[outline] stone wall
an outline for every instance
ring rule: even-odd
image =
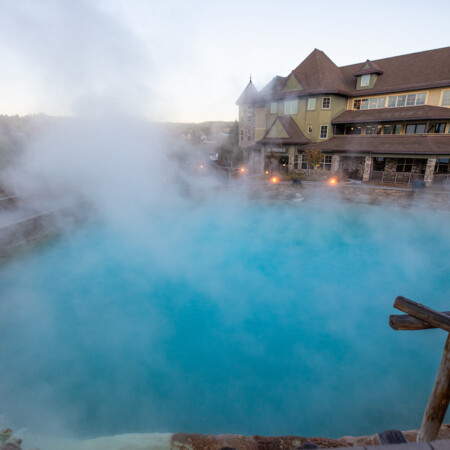
[[[340,170],[346,175],[351,178],[355,179],[362,180],[363,175],[364,171],[365,157],[361,157],[357,156],[354,157],[350,156],[342,156],[340,159]]]

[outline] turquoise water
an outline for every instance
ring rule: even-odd
[[[374,433],[389,428],[411,429],[419,426],[440,360],[446,334],[439,330],[408,332],[391,330],[387,323],[395,296],[402,295],[441,310],[448,310],[450,293],[450,231],[448,213],[363,206],[320,204],[265,204],[227,201],[163,209],[137,218],[110,223],[91,223],[29,254],[16,258],[0,268],[0,357],[3,369],[0,379],[0,414],[10,425],[38,432],[69,430],[80,437],[127,432],[185,432],[278,435],[323,435],[331,437]]]

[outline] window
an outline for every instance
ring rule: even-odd
[[[436,123],[429,126],[428,133],[444,133],[445,131],[446,123]]]
[[[331,169],[332,159],[332,155],[324,155],[324,157],[318,167],[319,171],[320,170],[330,171]]]
[[[434,173],[449,173],[450,171],[450,158],[437,158],[435,166]]]
[[[322,109],[330,109],[331,99],[330,97],[324,97],[322,103]]]
[[[244,132],[242,129],[240,132],[240,139],[242,143],[244,139]]]
[[[401,107],[405,106],[406,102],[406,95],[400,95],[398,96],[397,97],[397,107]]]
[[[442,101],[441,105],[444,106],[450,106],[450,90],[446,90],[443,92]]]
[[[370,74],[366,75],[362,75],[361,80],[361,85],[362,87],[369,86],[370,82]]]
[[[284,110],[284,114],[289,115],[293,115],[298,113],[298,100],[287,100],[286,102],[285,100]]]
[[[311,134],[313,130],[312,126],[310,125],[309,124],[307,130],[308,134]]]
[[[310,110],[315,110],[316,108],[316,98],[309,98],[308,101],[308,105],[307,109]]]
[[[388,108],[395,107],[411,106],[420,105],[424,105],[426,101],[426,93],[417,93],[419,94],[398,95],[394,96],[390,96],[388,100]]]
[[[378,129],[377,125],[369,125],[365,127],[365,134],[368,135],[372,135],[377,134]]]
[[[383,134],[388,135],[393,134],[393,126],[391,125],[384,125],[383,128]]]
[[[271,102],[270,107],[270,113],[272,114],[276,114],[277,112],[277,102]]]
[[[407,124],[406,127],[405,134],[416,134],[425,133],[426,131],[426,124]]]
[[[426,100],[426,93],[421,93],[416,95],[416,105],[424,105]]]
[[[406,106],[414,106],[416,102],[416,94],[409,94],[407,95]]]
[[[358,135],[362,134],[362,127],[360,126],[354,125],[356,126],[351,125],[347,125],[345,130],[345,134],[350,135]]]
[[[374,158],[373,159],[373,170],[376,171],[384,171],[385,169],[385,164],[386,162],[384,157],[376,157]]]
[[[326,125],[322,125],[320,128],[320,139],[326,139],[327,137],[328,130],[328,126]]]
[[[304,154],[302,154],[300,149],[297,149],[297,155],[294,156],[294,169],[299,170],[299,169],[306,170],[308,169]]]
[[[397,160],[396,171],[397,172],[406,172],[410,173],[412,169],[413,161],[413,159],[409,158],[400,158]]]
[[[374,109],[385,108],[386,104],[386,97],[373,97],[375,98],[365,99],[360,99],[354,100],[353,106],[353,110],[368,109]]]

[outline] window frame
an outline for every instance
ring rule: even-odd
[[[316,110],[317,106],[317,98],[315,97],[311,97],[307,99],[309,100],[308,101],[307,110],[310,111]],[[313,107],[312,104],[312,103],[314,103]]]
[[[320,128],[319,139],[327,139],[328,137],[328,125],[321,125]],[[325,137],[322,137],[323,131],[324,128],[325,130]]]
[[[323,97],[322,100],[322,109],[331,109],[331,97]],[[325,106],[326,102],[328,105],[329,106]]]
[[[270,105],[270,113],[273,114],[277,114],[278,110],[278,103],[276,102],[271,102]]]
[[[371,76],[370,74],[364,74],[366,75],[362,75],[360,81],[360,85],[361,87],[365,87],[370,86],[370,82]]]
[[[294,99],[290,100],[285,100],[284,105],[284,114],[287,115],[294,115],[298,114],[298,99]],[[295,105],[295,108],[293,108],[293,105]],[[295,113],[294,111],[295,109]]]
[[[441,106],[450,106],[450,90],[443,90],[441,104]]]

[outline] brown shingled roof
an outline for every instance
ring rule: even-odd
[[[334,136],[328,141],[316,143],[311,143],[304,146],[305,150],[312,148],[321,150],[327,152],[364,153],[383,154],[416,154],[439,155],[450,155],[450,134],[439,134],[431,135],[372,135],[368,136],[360,135],[342,135]]]
[[[258,141],[258,143],[270,144],[306,144],[310,142],[310,140],[306,138],[295,122],[292,117],[284,116],[278,116],[277,118],[261,140]],[[267,137],[277,122],[279,122],[282,126],[288,136],[287,138],[273,138]]]
[[[347,93],[349,90],[345,80],[339,69],[333,61],[321,50],[315,49],[293,72],[304,88],[310,92],[324,92],[329,93],[336,92]]]
[[[353,92],[353,95],[365,95],[369,93],[373,94],[387,92],[444,86],[450,86],[450,47],[443,48],[381,59],[372,62],[384,73],[378,77],[373,89],[356,90],[355,75],[361,67],[361,63],[342,67],[340,69],[347,84]]]
[[[332,120],[332,124],[353,123],[384,122],[403,120],[435,120],[442,119],[446,120],[450,119],[450,108],[441,107],[425,105],[421,106],[376,109],[366,110],[349,110],[344,112]]]
[[[339,67],[322,51],[315,49],[293,72],[304,89],[292,92],[283,92],[282,90],[289,77],[276,77],[254,97],[253,102],[264,102],[283,98],[295,95],[299,96],[326,93],[330,94],[334,93],[352,96],[357,96],[420,89],[425,89],[433,87],[450,86],[450,46],[444,48],[426,51],[376,60],[368,60],[364,63],[360,63]],[[356,90],[356,76],[375,72],[379,75],[373,88]]]

